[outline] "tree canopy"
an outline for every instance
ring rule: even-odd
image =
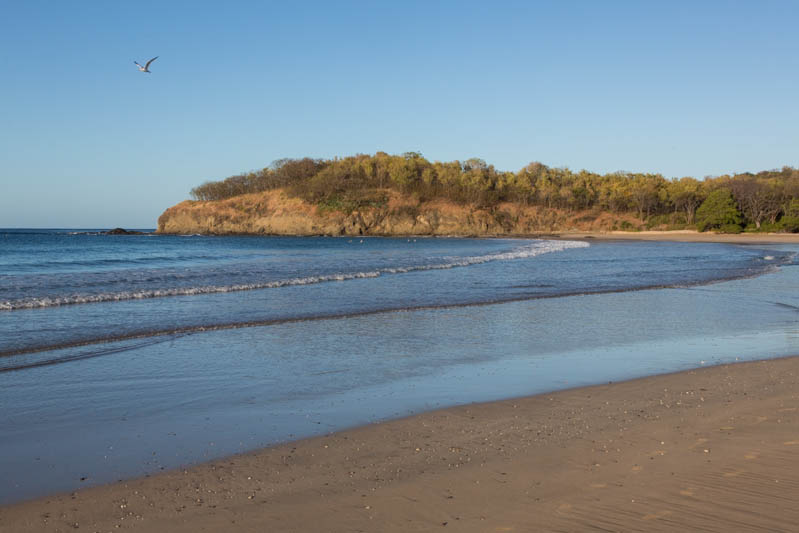
[[[204,183],[190,191],[195,200],[220,200],[243,194],[281,188],[312,203],[350,209],[373,204],[380,199],[380,191],[395,190],[421,201],[437,198],[489,208],[505,201],[572,211],[590,210],[632,214],[649,226],[686,227],[732,231],[745,227],[756,230],[799,231],[799,170],[790,167],[753,173],[710,177],[700,180],[690,177],[667,179],[660,174],[619,172],[604,174],[549,167],[539,162],[532,162],[516,172],[501,171],[479,158],[449,162],[429,161],[416,151],[397,155],[377,152],[327,160],[307,158],[278,160],[263,169]],[[732,216],[732,207],[738,215]]]
[[[697,229],[704,231],[711,229],[724,230],[729,233],[737,233],[742,230],[741,223],[744,221],[742,215],[730,191],[724,188],[720,188],[710,193],[703,203],[698,209],[696,214],[697,224]]]

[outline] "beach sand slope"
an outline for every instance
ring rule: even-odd
[[[368,532],[458,531],[463,532],[580,531],[796,531],[799,520],[799,357],[722,366],[500,402],[457,407],[292,443],[183,470],[0,508],[1,532],[100,531],[195,532],[199,531]]]

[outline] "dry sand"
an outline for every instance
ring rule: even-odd
[[[100,531],[131,530],[153,532],[236,531],[315,532],[452,531],[471,532],[574,531],[796,531],[799,523],[799,357],[714,367],[506,401],[447,409],[284,445],[183,470],[0,508],[1,532]]]

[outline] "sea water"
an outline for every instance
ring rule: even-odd
[[[799,274],[796,245],[746,246],[700,243],[622,242],[514,239],[214,237],[203,236],[109,235],[87,230],[0,230],[0,470],[7,482],[0,487],[0,503],[159,471],[277,443],[445,406],[517,396],[725,362],[799,353]]]

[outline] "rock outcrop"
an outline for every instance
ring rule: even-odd
[[[515,204],[502,204],[489,208],[456,204],[446,201],[419,202],[392,191],[386,191],[386,201],[377,206],[344,211],[313,205],[288,195],[283,190],[273,190],[216,201],[185,201],[166,210],[158,219],[158,233],[173,234],[236,234],[357,236],[362,235],[389,236],[412,235],[445,236],[490,236],[531,235],[564,231],[597,231],[640,227],[641,221],[633,218],[596,212],[577,213]]]
[[[143,235],[146,233],[140,231],[132,230],[128,230],[118,227],[113,229],[103,232],[104,234],[109,235]]]

